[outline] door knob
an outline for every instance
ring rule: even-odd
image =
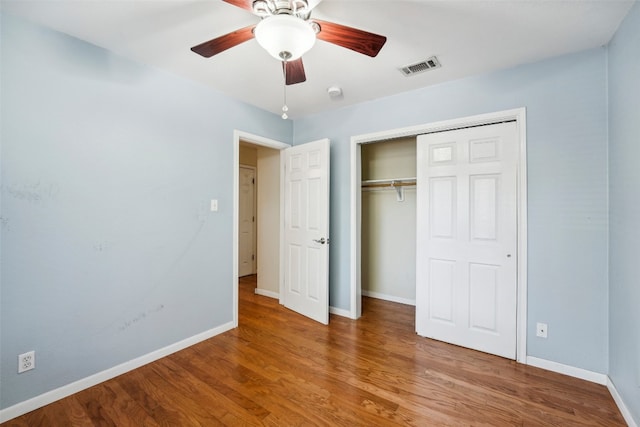
[[[323,237],[319,239],[313,239],[314,242],[321,244],[327,244],[329,243],[329,239],[324,240],[326,239]]]

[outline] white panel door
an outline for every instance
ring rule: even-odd
[[[284,246],[284,306],[324,324],[328,324],[329,317],[328,308],[329,199],[329,140],[326,139],[296,146],[283,150],[285,183]]]
[[[239,243],[238,266],[238,276],[241,277],[256,273],[256,262],[255,258],[256,250],[255,205],[255,169],[246,167],[240,166],[239,171],[239,234],[238,239]]]
[[[517,152],[518,142],[516,122],[510,122],[418,136],[417,157],[417,246],[416,331],[420,335],[513,359],[516,355],[516,315],[517,293],[516,271],[517,215],[516,206]]]

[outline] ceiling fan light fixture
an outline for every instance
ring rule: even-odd
[[[254,33],[255,37],[258,42],[270,55],[279,60],[293,61],[299,58],[313,47],[316,39],[316,33],[308,23],[302,19],[291,15],[282,14],[265,17],[256,27]]]

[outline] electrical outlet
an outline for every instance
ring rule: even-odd
[[[543,338],[547,338],[548,330],[548,326],[546,323],[542,323],[538,322],[536,328],[536,336],[539,337]]]
[[[31,370],[35,368],[35,351],[29,351],[29,352],[18,355],[18,373],[22,373],[26,371]]]

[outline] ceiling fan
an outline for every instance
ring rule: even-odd
[[[258,24],[245,27],[190,48],[193,52],[208,58],[253,38],[274,57],[282,62],[286,85],[291,85],[307,81],[301,57],[314,45],[316,38],[372,57],[377,56],[386,41],[386,37],[339,24],[310,18],[313,7],[321,0],[311,0],[311,7],[308,0],[222,0],[225,2],[253,13],[262,18]]]

